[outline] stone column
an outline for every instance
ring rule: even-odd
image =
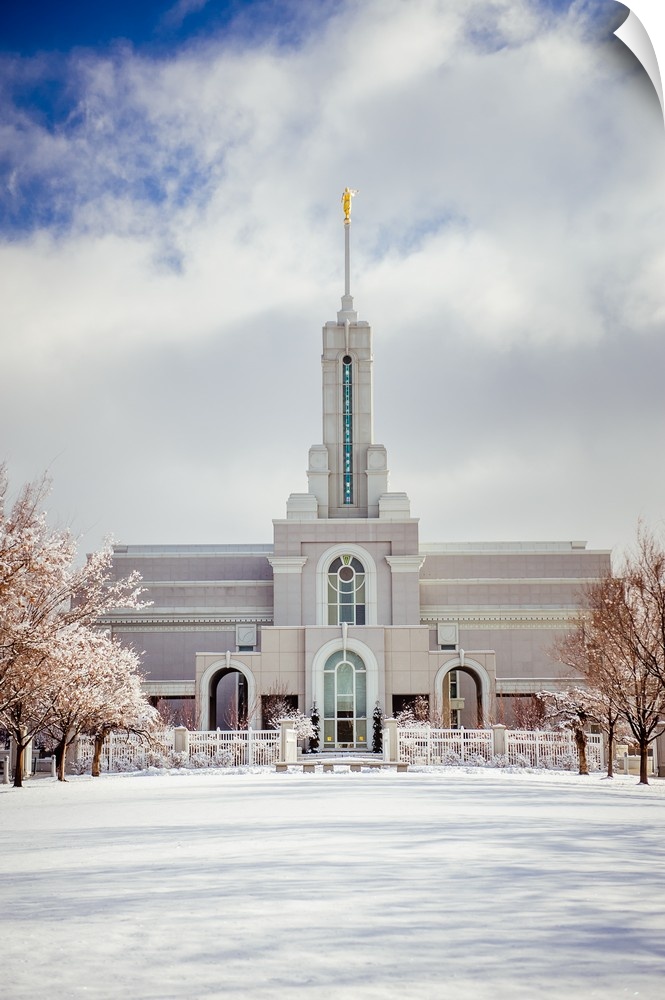
[[[279,760],[281,763],[292,764],[297,762],[297,735],[295,729],[295,720],[291,719],[283,719],[279,720],[280,730],[280,751]]]
[[[493,736],[493,752],[494,756],[502,755],[506,755],[506,726],[502,724],[495,724],[492,726]]]
[[[30,738],[25,748],[23,754],[23,761],[22,778],[26,779],[30,777],[32,773],[32,762],[33,742]],[[12,773],[15,773],[17,760],[17,747],[15,741],[11,738],[10,743],[11,763]]]
[[[174,729],[174,752],[189,754],[189,732],[186,727],[181,726]]]
[[[394,719],[386,719],[384,722],[383,735],[383,748],[384,760],[390,762],[397,762],[398,758],[397,731],[397,721]]]
[[[654,771],[658,777],[665,777],[665,723],[660,722],[658,733],[654,742]]]

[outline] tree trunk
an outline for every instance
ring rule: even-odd
[[[56,759],[57,777],[59,781],[65,781],[65,768],[66,746],[66,733],[55,747],[54,751]]]
[[[15,740],[16,750],[16,757],[14,778],[13,787],[18,788],[23,787],[24,751],[27,744]]]
[[[588,765],[586,752],[587,740],[585,732],[580,729],[575,729],[574,736],[579,758],[579,775],[589,775]]]
[[[643,784],[648,785],[648,742],[641,740],[639,744],[640,760],[640,771],[639,784]]]
[[[608,779],[613,777],[613,766],[614,744],[614,726],[610,725],[608,728],[608,741],[607,750],[608,756],[607,775]]]
[[[103,729],[101,732],[96,734],[94,740],[94,749],[91,770],[92,777],[98,777],[101,773],[100,763],[103,744],[107,734]]]

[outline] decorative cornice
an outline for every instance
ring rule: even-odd
[[[506,609],[499,608],[459,610],[452,606],[421,608],[421,624],[435,625],[440,621],[446,622],[455,621],[462,627],[482,629],[557,628],[573,627],[577,620],[578,611],[574,608],[526,609],[522,608]]]
[[[444,587],[468,585],[500,585],[504,586],[517,585],[574,585],[581,586],[596,583],[598,578],[594,577],[585,578],[581,577],[526,577],[511,577],[505,576],[494,578],[424,578],[419,581],[421,586],[440,586]]]
[[[184,681],[164,680],[160,681],[152,680],[143,680],[142,687],[145,693],[149,696],[172,696],[179,697],[194,696],[196,693],[196,686],[195,681],[191,680]]]
[[[530,694],[542,690],[564,690],[573,685],[577,685],[582,682],[582,678],[558,677],[539,677],[505,678],[496,677],[496,694]]]
[[[394,555],[385,557],[386,561],[389,565],[392,573],[409,573],[413,572],[418,573],[425,561],[425,556],[420,554],[413,555]]]
[[[141,582],[141,586],[146,589],[153,589],[182,588],[193,589],[227,587],[272,587],[274,584],[272,579],[219,580],[162,580],[156,581],[144,579]]]
[[[307,556],[275,556],[267,558],[273,569],[273,573],[301,573],[304,566],[307,561]]]
[[[242,612],[235,611],[205,615],[189,615],[166,613],[157,615],[122,613],[105,615],[98,620],[98,624],[103,627],[123,628],[152,628],[168,630],[181,629],[195,630],[199,628],[208,631],[223,628],[231,628],[238,624],[273,624],[273,615],[264,609],[261,614],[251,610]]]

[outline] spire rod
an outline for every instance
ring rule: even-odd
[[[346,187],[342,194],[341,201],[344,213],[345,249],[345,275],[344,294],[342,298],[342,308],[338,313],[338,321],[343,322],[347,319],[356,320],[357,316],[353,307],[353,300],[350,290],[350,233],[352,200],[359,190]]]
[[[344,229],[345,233],[345,296],[351,296],[350,287],[350,218],[347,222],[345,219]]]

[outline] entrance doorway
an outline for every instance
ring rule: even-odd
[[[442,718],[441,723],[444,728],[483,728],[484,722],[482,681],[477,672],[467,665],[456,664],[443,675],[441,698]]]
[[[210,681],[209,724],[211,730],[233,731],[247,728],[248,722],[248,686],[246,677],[240,671],[233,668],[225,668],[218,671]]]
[[[367,747],[367,674],[365,664],[359,655],[350,651],[340,651],[332,654],[326,661],[324,668],[324,699],[323,742],[324,748],[335,749],[351,749]]]

